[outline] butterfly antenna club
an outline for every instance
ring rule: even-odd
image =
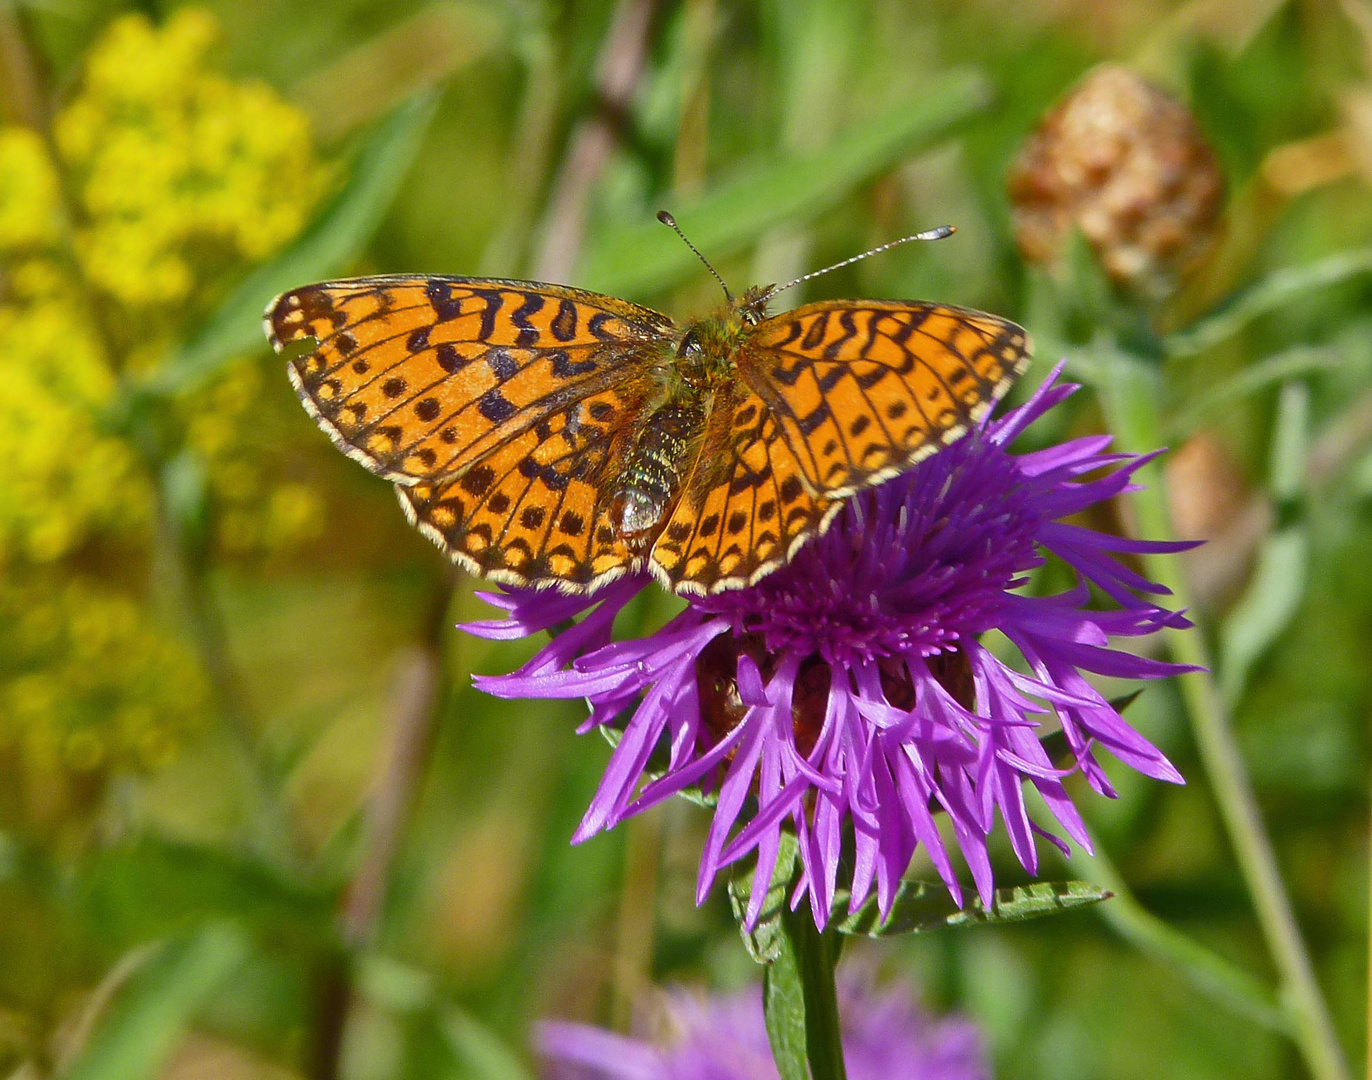
[[[657,215],[658,220],[672,229],[688,247],[699,259],[720,284],[728,300],[733,301],[732,294],[722,277],[705,257],[686,236],[677,223],[672,214],[665,210],[660,210]]]
[[[843,268],[911,241],[928,241],[944,239],[956,233],[956,228],[950,224],[903,237],[881,245],[827,267],[813,271],[785,284],[773,287],[765,296],[769,300],[782,292],[797,285],[835,270]]]

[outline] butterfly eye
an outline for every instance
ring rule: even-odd
[[[702,354],[702,348],[696,330],[690,330],[684,335],[678,348],[678,356],[693,359]]]

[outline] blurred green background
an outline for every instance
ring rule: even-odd
[[[809,284],[805,296],[923,297],[977,306],[1023,321],[1040,341],[1030,386],[1062,355],[1086,389],[1035,440],[1116,428],[1169,443],[1165,491],[1177,532],[1211,541],[1186,559],[1188,591],[1345,1054],[1359,1072],[1367,1035],[1369,718],[1372,676],[1372,6],[1364,0],[789,2],[221,0],[192,7],[63,1],[0,6],[0,829],[0,1077],[502,1077],[532,1076],[528,1025],[546,1015],[623,1026],[656,983],[733,987],[755,979],[719,888],[700,910],[690,902],[706,813],[682,801],[572,850],[567,843],[608,757],[602,739],[576,736],[577,705],[499,703],[470,689],[470,673],[510,671],[537,643],[489,643],[458,634],[454,622],[488,615],[472,585],[405,524],[389,488],[335,451],[301,409],[257,325],[264,302],[281,289],[347,273],[418,271],[539,277],[617,293],[681,316],[718,299],[716,284],[652,215],[667,206],[735,288],[785,279],[919,228],[955,223],[953,240],[907,247]],[[850,950],[983,1024],[1000,1077],[1277,1077],[1306,1075],[1274,1002],[1276,977],[1175,686],[1157,685],[1127,715],[1190,780],[1167,790],[1116,768],[1118,802],[1072,788],[1130,893],[1095,909],[1015,927],[920,936]],[[1224,204],[1178,225],[1203,253],[1157,288],[1106,278],[1078,234],[1036,266],[1018,253],[1006,173],[1045,110],[1100,61],[1122,62],[1185,102],[1217,158]],[[1144,373],[1153,426],[1123,428],[1121,363]],[[1108,876],[1109,863],[1048,858],[1044,877]],[[1006,846],[997,855],[1001,880],[1023,881]],[[1131,506],[1098,527],[1133,528]]]

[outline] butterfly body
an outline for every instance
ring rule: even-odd
[[[661,401],[647,413],[639,434],[626,459],[623,474],[611,482],[610,515],[614,528],[633,547],[649,546],[687,480],[691,464],[698,459],[715,398],[739,378],[736,352],[746,344],[748,328],[762,321],[762,290],[751,290],[738,300],[731,300],[715,312],[685,325],[679,333],[668,339],[670,358],[654,370],[662,392]]]
[[[581,592],[644,568],[683,594],[710,592],[755,582],[825,529],[848,495],[894,475],[971,428],[1003,393],[1028,359],[1028,335],[1013,323],[977,311],[912,301],[828,301],[767,318],[768,290],[757,288],[686,324],[616,298],[538,282],[397,275],[326,283],[294,290],[273,301],[266,313],[267,336],[280,352],[296,340],[308,346],[287,368],[306,409],[344,452],[397,485],[402,505],[417,526],[465,568],[495,581]]]

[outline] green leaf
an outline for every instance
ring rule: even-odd
[[[1303,602],[1309,575],[1309,541],[1305,526],[1297,519],[1267,535],[1260,546],[1250,583],[1225,620],[1220,633],[1220,687],[1225,700],[1232,705],[1239,700],[1253,667],[1288,627]],[[1269,486],[1280,511],[1296,509],[1303,483],[1309,424],[1309,390],[1294,380],[1284,385],[1279,399],[1273,438]]]
[[[836,916],[847,896],[836,896],[834,929],[841,934],[877,937],[923,933],[940,929],[990,923],[1016,922],[1059,913],[1105,900],[1112,895],[1109,891],[1083,881],[1045,882],[996,890],[989,908],[974,896],[963,908],[959,909],[942,884],[906,881],[901,884],[889,918],[882,923],[875,896],[871,898],[857,911],[850,915]]]
[[[249,944],[245,934],[229,923],[214,923],[162,946],[136,970],[99,1022],[86,1046],[64,1076],[66,1080],[139,1080],[157,1074],[183,1031],[248,954]]]
[[[833,974],[842,942],[831,932],[820,933],[807,905],[793,912],[787,899],[794,887],[797,847],[795,836],[783,830],[776,863],[756,925],[750,930],[744,927],[753,878],[747,870],[735,872],[729,887],[731,906],[748,952],[756,962],[764,964],[764,1015],[775,1062],[782,1080],[841,1080],[845,1077]]]
[[[1297,377],[1335,368],[1347,361],[1338,349],[1298,346],[1267,357],[1242,369],[1221,381],[1186,407],[1170,425],[1170,430],[1177,435],[1187,435],[1193,432],[1211,416],[1237,401],[1260,392],[1275,384]]]
[[[1362,248],[1337,254],[1308,265],[1276,271],[1233,297],[1214,313],[1194,324],[1189,330],[1171,335],[1164,342],[1168,357],[1184,357],[1197,354],[1237,333],[1256,319],[1312,293],[1372,271],[1372,249]]]
[[[345,268],[361,252],[384,217],[420,148],[422,138],[436,108],[435,95],[428,93],[415,96],[380,123],[358,156],[348,181],[317,218],[293,244],[248,276],[209,320],[188,338],[151,378],[145,388],[166,394],[187,388],[214,374],[230,361],[263,345],[261,324],[264,308],[273,297],[288,289],[325,278]]]
[[[835,969],[842,942],[833,931],[820,932],[807,905],[795,911],[785,904],[778,916],[777,956],[764,971],[764,1015],[774,1058],[782,1079],[846,1080],[835,980]]]
[[[1220,678],[1224,699],[1232,705],[1240,698],[1253,667],[1285,630],[1300,608],[1308,578],[1309,542],[1303,527],[1291,526],[1277,531],[1267,537],[1261,545],[1249,584],[1225,621],[1220,634]]]
[[[466,1011],[450,1006],[442,1012],[439,1018],[439,1026],[445,1042],[459,1069],[459,1075],[477,1080],[532,1080],[532,1076],[515,1052],[488,1027],[480,1023]]]
[[[752,886],[752,864],[736,868],[729,882],[729,895],[732,910],[746,949],[755,962],[766,965],[775,961],[781,953],[783,932],[780,920],[787,907],[797,848],[794,833],[782,830],[776,865],[755,926],[750,930],[744,925]]]
[[[355,986],[373,1005],[411,1021],[434,1027],[453,1066],[452,1075],[475,1080],[533,1080],[516,1053],[492,1030],[441,993],[432,973],[380,952],[368,951],[357,956],[354,968]]]
[[[741,249],[766,230],[783,223],[795,225],[840,202],[853,187],[886,170],[919,147],[945,135],[989,103],[989,85],[979,72],[964,69],[949,73],[918,100],[855,128],[815,154],[778,157],[731,181],[675,213],[688,235],[713,259],[721,259]],[[584,255],[577,274],[578,284],[612,294],[634,296],[667,288],[700,268],[695,256],[667,229],[655,221],[630,223],[603,229]]]
[[[785,945],[784,935],[778,935],[778,955],[765,969],[763,984],[765,1024],[774,1059],[781,1080],[810,1080],[806,1059],[806,1029],[805,1006],[798,959],[793,949]]]

